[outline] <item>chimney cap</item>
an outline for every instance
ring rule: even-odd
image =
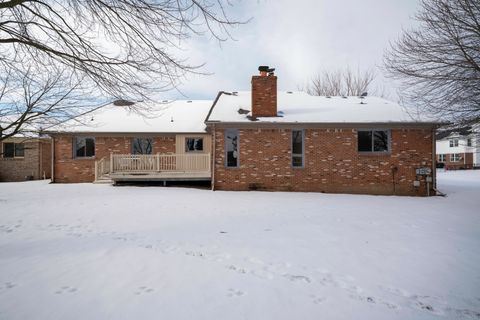
[[[263,72],[268,72],[269,68],[269,66],[259,66],[258,69],[258,71]]]

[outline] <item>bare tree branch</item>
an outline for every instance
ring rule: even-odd
[[[460,124],[478,123],[480,119],[480,3],[476,0],[422,0],[421,9],[416,18],[420,24],[418,29],[405,31],[399,40],[391,44],[390,50],[385,54],[384,61],[385,68],[389,76],[400,81],[402,85],[400,94],[406,102],[412,105],[416,105],[425,112],[432,112],[447,120]]]
[[[371,70],[362,71],[358,70],[355,73],[349,66],[344,69],[340,69],[333,71],[324,71],[319,73],[308,83],[304,89],[306,92],[312,95],[327,96],[359,96],[363,93],[369,91],[374,94],[384,96],[384,90],[382,91],[372,88],[372,83],[375,78],[375,72]]]

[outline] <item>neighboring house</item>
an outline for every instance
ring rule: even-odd
[[[208,101],[176,101],[157,106],[135,104],[146,116],[130,110],[128,106],[112,105],[92,113],[79,126],[74,120],[49,132],[53,139],[54,150],[53,182],[125,181],[144,180],[209,180],[214,190],[270,190],[405,195],[435,195],[435,130],[439,123],[428,119],[413,120],[398,104],[377,97],[319,97],[300,92],[277,92],[277,77],[267,68],[262,68],[261,75],[252,77],[252,92],[220,92],[214,102]]]
[[[213,135],[213,154],[214,162],[212,185],[216,190],[267,190],[410,195],[435,195],[435,131],[438,123],[427,119],[414,120],[397,104],[377,97],[327,97],[313,96],[300,92],[277,92],[277,77],[264,71],[258,76],[252,76],[252,92],[220,92],[205,122]]]
[[[31,138],[14,136],[0,142],[0,182],[33,180],[50,178],[51,170],[51,138]]]
[[[211,135],[206,132],[206,126],[203,122],[213,101],[167,101],[159,105],[150,105],[143,103],[138,103],[133,106],[112,104],[91,113],[79,124],[77,120],[71,120],[60,127],[52,128],[47,132],[53,137],[54,153],[52,182],[58,182],[130,181],[141,180],[157,181],[180,180],[211,180],[210,162]]]
[[[479,141],[480,137],[478,131],[469,127],[468,127],[439,131],[436,136],[436,146],[437,162],[439,167],[444,167],[448,170],[455,169],[470,169],[480,166],[480,146]]]

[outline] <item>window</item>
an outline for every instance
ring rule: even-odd
[[[445,162],[446,160],[446,155],[444,154],[439,154],[438,157],[438,161],[441,162]]]
[[[95,155],[95,140],[94,138],[82,137],[76,137],[75,140],[75,157],[79,158],[86,157],[94,157]]]
[[[451,139],[449,142],[449,146],[452,147],[458,147],[458,141],[459,143],[458,139]]]
[[[185,150],[186,152],[203,151],[203,138],[186,138],[185,141]]]
[[[135,154],[152,154],[152,148],[153,142],[151,138],[134,138],[132,142],[132,153]]]
[[[239,139],[239,134],[237,129],[226,129],[225,132],[225,149],[226,167],[238,167],[239,165],[239,145],[238,147]]]
[[[292,130],[292,167],[303,167],[304,165],[304,134],[303,130]]]
[[[24,144],[22,143],[15,143],[11,142],[9,143],[3,143],[3,157],[6,158],[23,158],[24,156]]]
[[[390,130],[358,130],[358,152],[375,152],[382,153],[389,152],[390,138]]]
[[[461,158],[460,155],[461,154],[451,154],[450,157],[450,162],[459,162]]]
[[[467,146],[470,147],[472,146],[472,140],[473,139],[469,138],[467,140]]]

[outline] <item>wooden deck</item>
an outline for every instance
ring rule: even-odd
[[[202,154],[166,154],[144,155],[120,154],[111,154],[109,159],[104,158],[95,162],[95,182],[99,183],[103,181],[121,182],[134,181],[207,181],[211,180],[211,159],[210,154]]]

